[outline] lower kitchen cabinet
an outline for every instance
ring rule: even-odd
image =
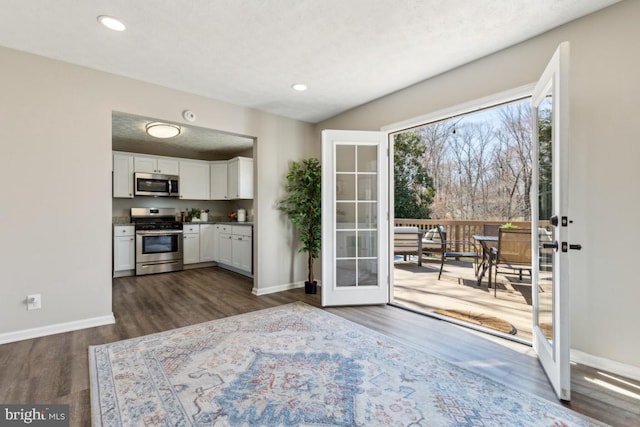
[[[227,266],[243,274],[251,275],[253,262],[252,255],[252,227],[249,225],[236,225],[218,224],[217,229],[218,253],[217,262],[223,267]]]
[[[116,272],[135,270],[135,233],[134,226],[114,226],[114,233],[113,256],[113,264],[114,276],[117,276]]]
[[[232,226],[232,266],[250,273],[252,270],[252,232],[251,227],[243,226]]]
[[[219,234],[218,246],[219,250],[218,257],[218,262],[224,264],[228,265],[232,265],[232,235],[229,233],[223,232]]]
[[[184,265],[217,262],[219,266],[248,276],[252,275],[253,258],[252,225],[208,224],[185,224],[183,228],[183,240]],[[212,264],[201,264],[205,266]],[[197,268],[201,266],[191,266]]]
[[[200,254],[200,262],[208,262],[215,261],[215,228],[214,224],[200,224],[199,226],[200,230],[199,234]]]
[[[200,225],[185,225],[183,228],[183,264],[194,264],[200,262]]]

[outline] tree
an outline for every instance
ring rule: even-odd
[[[423,162],[426,148],[418,133],[410,131],[394,135],[394,218],[430,218],[430,208],[435,192],[432,179],[428,175]]]
[[[503,128],[508,134],[517,160],[516,163],[520,169],[520,197],[522,201],[519,206],[520,210],[517,215],[522,216],[525,220],[529,220],[531,209],[530,192],[532,184],[532,166],[531,121],[531,109],[529,104],[519,104],[509,106],[501,110]]]
[[[539,161],[539,219],[550,219],[552,212],[552,151],[553,147],[552,142],[552,110],[548,101],[538,109],[538,139],[537,146]]]

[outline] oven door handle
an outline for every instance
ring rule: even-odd
[[[141,235],[157,235],[178,234],[183,234],[183,230],[146,230],[142,231],[136,231],[136,234]]]

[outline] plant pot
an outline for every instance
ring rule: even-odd
[[[308,294],[316,294],[317,292],[317,281],[310,282],[306,281],[305,282],[305,293]]]

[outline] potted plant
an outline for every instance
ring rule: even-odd
[[[287,196],[279,202],[278,209],[286,213],[298,232],[302,247],[299,252],[308,253],[308,279],[305,283],[305,293],[317,294],[317,283],[314,279],[313,269],[314,259],[319,257],[321,246],[321,165],[318,158],[309,158],[299,162],[293,161],[286,177],[287,181],[285,188]]]
[[[201,212],[200,209],[195,208],[193,209],[187,209],[186,214],[186,221],[189,222],[193,221],[194,217],[195,218],[199,219],[200,217]]]
[[[518,226],[511,223],[512,222],[508,222],[500,226],[500,228],[505,229],[516,229],[520,228]]]

